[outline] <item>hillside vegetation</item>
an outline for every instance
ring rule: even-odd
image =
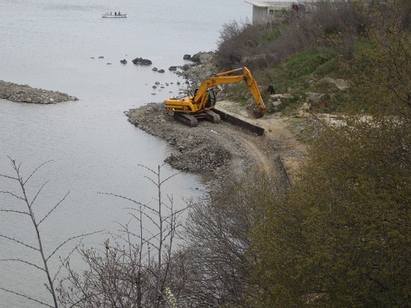
[[[262,87],[273,84],[278,93],[291,93],[291,98],[281,106],[284,114],[293,114],[307,99],[307,91],[324,94],[319,102],[311,107],[311,113],[332,112],[340,115],[343,125],[335,126],[322,125],[310,144],[309,158],[292,187],[283,194],[268,192],[266,182],[261,182],[259,193],[247,197],[254,223],[250,225],[244,257],[249,271],[244,278],[242,301],[232,306],[260,307],[411,307],[410,263],[407,256],[411,253],[411,125],[411,43],[410,39],[411,1],[356,1],[318,2],[317,10],[304,15],[284,14],[278,24],[259,26],[232,24],[226,26],[222,34],[218,52],[218,64],[223,68],[245,65],[250,68]],[[350,88],[342,91],[326,80],[339,78],[349,82]],[[255,220],[256,212],[261,216]]]
[[[359,89],[364,81],[377,74],[374,69],[378,62],[366,62],[365,59],[374,61],[377,54],[371,54],[379,49],[387,55],[394,52],[400,53],[400,51],[389,50],[392,40],[399,39],[394,31],[404,31],[408,33],[411,3],[404,1],[354,1],[341,0],[337,1],[321,1],[316,4],[316,11],[298,15],[293,12],[283,13],[275,24],[256,26],[235,21],[225,25],[221,33],[217,55],[218,66],[223,70],[246,66],[252,71],[262,89],[267,89],[268,85],[273,85],[277,93],[289,93],[293,96],[281,106],[282,110],[286,109],[291,111],[306,101],[306,92],[317,92],[325,94],[320,104],[312,107],[314,112],[333,112],[362,111],[363,105],[353,109],[350,103],[356,98],[348,97],[353,91],[337,91],[335,84],[329,81],[336,78],[345,80],[351,83],[353,89]],[[241,84],[232,86],[240,91],[229,91],[239,101],[244,97],[247,89]],[[389,63],[379,63],[389,70]],[[264,97],[268,100],[268,93],[263,92]],[[395,66],[401,66],[400,63],[390,63]],[[371,70],[372,74],[368,74],[364,69]],[[370,86],[379,87],[376,83]],[[366,73],[367,79],[363,79]]]

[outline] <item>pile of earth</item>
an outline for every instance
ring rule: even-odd
[[[15,102],[31,103],[40,104],[51,104],[60,102],[73,101],[79,100],[76,97],[63,93],[55,91],[44,90],[44,89],[33,88],[28,85],[21,85],[0,80],[0,99],[3,99]]]

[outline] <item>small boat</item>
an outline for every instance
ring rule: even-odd
[[[119,14],[115,13],[116,14],[108,13],[104,13],[102,16],[102,18],[127,18],[127,14],[122,14],[124,13]]]

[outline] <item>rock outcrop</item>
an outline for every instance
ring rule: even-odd
[[[144,58],[139,57],[132,60],[132,62],[133,64],[143,66],[147,66],[152,65],[152,61],[148,59],[144,59]]]
[[[180,76],[187,80],[192,84],[196,86],[206,79],[215,74],[219,72],[216,63],[215,65],[214,53],[210,51],[211,52],[199,52],[189,57],[189,55],[185,55],[184,57],[194,63],[190,64],[185,64],[178,70],[175,73]]]

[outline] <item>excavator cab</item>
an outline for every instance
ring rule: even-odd
[[[207,101],[205,105],[206,108],[211,108],[215,106],[216,102],[216,93],[213,89],[209,89],[208,92],[208,97]]]
[[[212,89],[207,89],[205,93],[203,95],[202,100],[197,104],[202,106],[204,107],[198,108],[199,110],[202,109],[208,110],[213,109],[216,103],[216,92]],[[195,89],[193,97],[194,97],[197,95],[198,89]]]

